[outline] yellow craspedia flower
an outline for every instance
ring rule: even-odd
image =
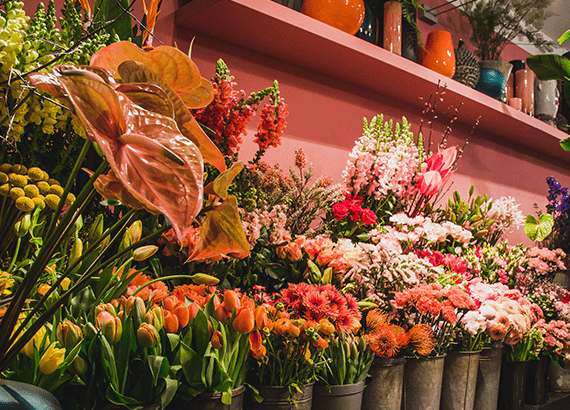
[[[18,164],[12,166],[13,172],[14,172],[21,175],[26,175],[28,172],[28,170],[24,165]]]
[[[28,169],[28,175],[32,181],[36,182],[39,181],[43,180],[44,174],[43,176],[43,172],[40,168],[36,167],[32,167]]]
[[[46,195],[49,193],[50,185],[50,184],[45,181],[38,181],[36,185],[38,188],[40,194],[42,195]]]
[[[46,204],[45,203],[45,198],[43,195],[39,195],[31,199],[33,201],[35,206],[40,208],[40,210],[46,209],[45,208]]]
[[[47,181],[50,185],[55,185],[60,186],[61,184],[57,180],[52,178],[48,178]]]
[[[72,193],[68,193],[67,198],[66,196],[65,204],[69,206],[71,206],[75,200],[76,198],[74,194]]]
[[[0,172],[2,172],[7,174],[14,171],[12,171],[12,166],[11,164],[3,163],[5,164],[0,165]]]
[[[10,295],[11,293],[11,288],[13,287],[14,281],[9,273],[4,271],[0,271],[0,296],[4,297]]]
[[[23,187],[24,191],[27,197],[32,198],[33,198],[39,195],[40,194],[39,190],[37,186],[33,184],[29,184]]]
[[[45,375],[49,375],[56,371],[58,367],[62,364],[65,358],[66,348],[55,348],[56,344],[54,341],[43,354],[40,360],[39,367],[41,372]]]
[[[61,197],[63,193],[63,188],[59,185],[52,184],[50,187],[49,192],[47,193],[56,195],[59,197]]]
[[[13,186],[17,187],[21,187],[21,188],[28,184],[27,183],[27,177],[24,175],[19,174],[15,173],[12,173],[8,174],[9,181]]]
[[[5,183],[0,186],[0,195],[5,196],[9,196],[11,187],[9,183]]]
[[[49,179],[49,175],[46,171],[42,171],[43,176],[42,180],[44,181],[48,181]]]
[[[25,193],[23,189],[18,187],[12,187],[9,192],[10,196],[14,201],[21,197],[25,197]]]
[[[17,198],[15,202],[15,205],[17,209],[23,212],[30,212],[34,210],[35,206],[34,202],[31,198],[24,196]]]
[[[9,180],[8,175],[6,173],[2,172],[0,172],[0,184],[4,184],[8,182]]]
[[[45,203],[53,210],[57,209],[57,207],[59,203],[60,198],[57,195],[53,194],[48,194],[45,198]]]
[[[27,356],[31,358],[33,358],[34,354],[34,348],[39,349],[46,333],[46,329],[47,328],[43,327],[38,330],[38,331],[33,337],[33,338],[29,340],[22,350],[23,353]]]

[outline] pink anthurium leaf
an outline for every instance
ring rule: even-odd
[[[190,140],[183,146],[176,141],[171,145],[167,132],[157,126],[154,132],[161,134],[161,138],[150,138],[143,134],[125,134],[120,139],[118,148],[114,154],[115,170],[119,179],[135,197],[142,202],[151,204],[168,217],[178,238],[183,239],[191,226],[202,205],[203,166],[198,148]],[[145,128],[146,133],[154,131]],[[176,135],[172,135],[172,139],[176,139]]]
[[[200,108],[209,104],[213,98],[213,88],[209,88],[210,93],[204,93],[203,89],[198,91],[197,95],[202,97],[198,99],[193,90],[203,87],[203,80],[197,67],[188,55],[173,47],[165,46],[160,46],[146,52],[131,42],[124,41],[111,44],[95,53],[91,60],[90,65],[102,67],[118,73],[120,64],[126,61],[135,61],[141,63],[164,79],[190,108]]]
[[[154,84],[163,89],[171,100],[175,111],[175,119],[178,126],[182,133],[199,147],[205,161],[211,164],[221,171],[225,171],[226,167],[224,158],[220,151],[210,138],[205,134],[188,109],[174,90],[158,75],[139,63],[130,61],[122,63],[118,69],[122,78],[125,83],[141,83],[141,82]]]
[[[235,178],[243,169],[244,165],[240,162],[235,162],[230,169],[223,172],[213,181],[207,185],[204,189],[204,194],[213,194],[221,198],[225,199],[228,195],[228,189],[231,184]]]
[[[164,91],[159,87],[153,84],[139,83],[132,83],[128,84],[122,84],[115,88],[115,91],[120,92],[127,96],[132,102],[147,110],[172,118],[174,118],[174,108],[170,99]]]
[[[152,214],[156,214],[161,213],[156,209],[151,207],[135,198],[125,187],[119,180],[112,169],[106,175],[102,175],[98,177],[94,184],[95,188],[100,195],[107,199],[120,201],[121,203],[134,209],[144,209]],[[94,172],[84,169],[90,176]]]
[[[200,229],[200,236],[193,253],[189,257],[187,261],[215,261],[220,259],[225,256],[232,256],[241,259],[250,255],[249,245],[242,227],[241,221],[237,207],[237,200],[235,196],[228,196],[227,200],[223,203],[207,213]]]
[[[120,137],[125,130],[125,122],[122,115],[118,96],[114,90],[97,75],[87,70],[70,66],[57,66],[53,72],[59,74],[59,82],[63,87],[72,105],[73,111],[84,123],[88,136],[93,140],[95,133],[109,140],[115,140]]]

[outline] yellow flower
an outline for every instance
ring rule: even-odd
[[[39,294],[43,296],[49,291],[51,287],[49,284],[43,283],[39,285],[37,290]]]
[[[11,293],[11,289],[14,283],[14,281],[9,273],[4,271],[0,271],[0,296],[7,296]]]
[[[43,354],[40,360],[39,366],[40,370],[44,375],[48,375],[56,371],[57,368],[63,363],[65,356],[66,348],[55,348],[56,343],[54,341]]]
[[[33,358],[34,356],[34,347],[39,350],[42,340],[43,340],[46,333],[46,331],[45,327],[41,327],[38,331],[33,337],[33,338],[29,340],[22,350],[27,357]]]
[[[67,277],[63,279],[60,284],[61,288],[65,291],[67,291],[69,287],[70,283],[71,282],[69,278],[67,278]]]

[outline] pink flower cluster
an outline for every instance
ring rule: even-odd
[[[332,208],[332,214],[335,219],[341,221],[347,218],[354,222],[360,222],[360,221],[366,225],[374,225],[377,221],[377,217],[373,211],[367,208],[362,208],[361,204],[364,199],[360,196],[356,195],[352,196],[350,194],[346,194],[346,199],[333,205]]]
[[[535,246],[527,250],[526,256],[528,257],[527,268],[539,275],[549,275],[557,271],[566,269],[563,259],[567,256],[560,248],[553,251],[546,248],[540,248]]]
[[[419,257],[427,260],[434,266],[442,266],[448,271],[454,272],[461,276],[463,280],[472,280],[472,275],[470,271],[470,263],[463,258],[452,254],[446,254],[436,251],[432,251],[428,249],[425,249],[421,251],[416,251],[416,253]]]
[[[414,180],[419,168],[420,162],[418,148],[413,144],[403,139],[393,140],[382,140],[380,135],[363,136],[357,140],[350,154],[347,165],[342,174],[344,186],[347,192],[354,195],[359,194],[378,200],[387,195],[392,194],[399,199],[408,200],[417,190]]]
[[[260,212],[256,210],[252,212],[243,212],[242,217],[242,222],[244,231],[249,244],[250,249],[253,249],[259,238],[262,228],[270,229],[270,244],[279,244],[291,240],[291,236],[289,232],[285,227],[287,221],[287,217],[285,213],[285,205],[278,205],[269,210],[265,209],[264,211]]]
[[[570,325],[568,322],[561,320],[554,320],[547,322],[543,319],[540,319],[535,325],[543,335],[544,341],[544,346],[547,351],[550,351],[557,355],[564,357],[568,360],[570,357]]]
[[[343,294],[337,288],[332,285],[312,285],[305,283],[291,284],[286,288],[281,291],[280,296],[278,300],[293,310],[292,318],[300,318],[317,322],[323,319],[328,319],[335,326],[338,331],[343,331],[349,333],[355,333],[361,326],[360,321],[361,317],[361,313],[358,307],[356,299],[350,294]]]

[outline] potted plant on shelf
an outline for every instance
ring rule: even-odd
[[[517,38],[523,38],[536,47],[545,51],[550,50],[553,43],[545,38],[540,31],[545,20],[549,15],[547,8],[552,0],[539,0],[535,1],[523,0],[498,0],[486,1],[480,0],[473,2],[462,0],[461,4],[463,12],[467,17],[472,29],[471,41],[476,48],[475,53],[481,60],[480,67],[481,71],[479,82],[476,89],[495,98],[505,101],[504,90],[512,68],[508,63],[500,61],[501,53],[508,44]]]

